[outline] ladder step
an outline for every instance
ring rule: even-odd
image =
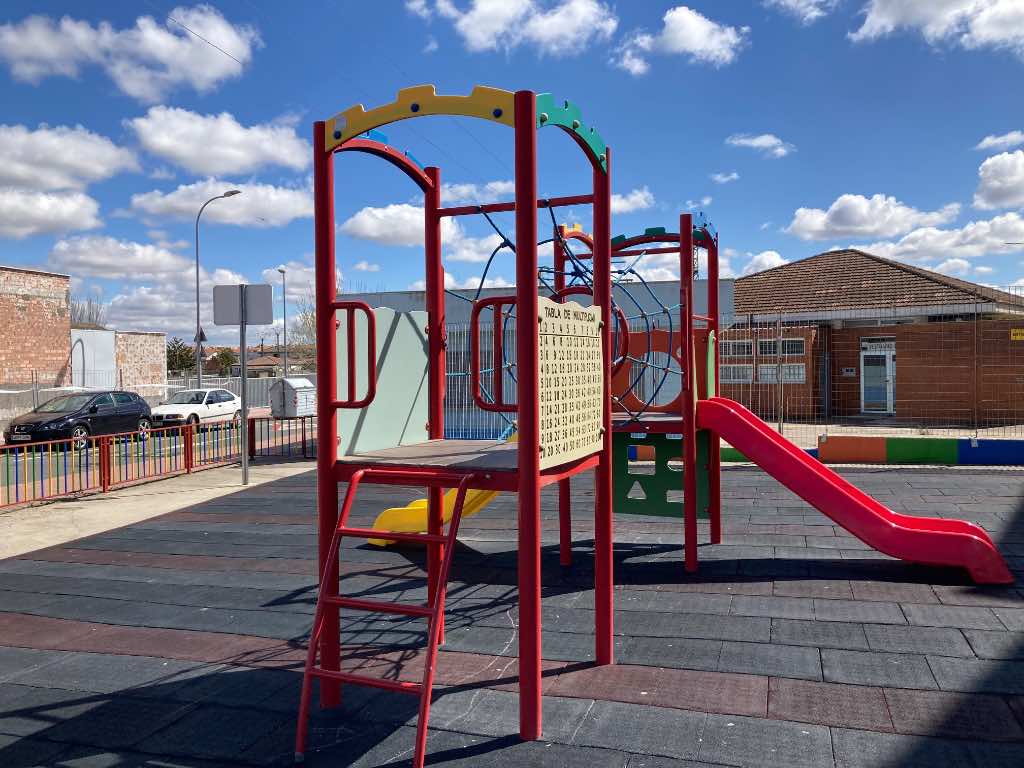
[[[344,672],[327,670],[317,667],[310,669],[310,674],[319,678],[336,680],[340,682],[359,685],[420,696],[422,689],[421,683],[398,681],[352,674]]]
[[[371,539],[383,539],[395,541],[443,544],[447,542],[447,536],[434,534],[406,532],[396,532],[366,528],[348,527],[342,527],[337,530],[341,536]]]
[[[434,613],[431,608],[424,606],[412,605],[390,602],[374,601],[345,597],[323,596],[320,601],[326,604],[340,607],[372,612],[377,612],[422,617],[429,617]]]

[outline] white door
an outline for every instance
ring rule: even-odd
[[[865,351],[861,351],[861,405],[863,413],[894,414],[895,356],[895,352],[889,350],[877,351]]]

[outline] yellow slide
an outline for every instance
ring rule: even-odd
[[[380,513],[372,526],[374,530],[419,533],[428,531],[428,499],[417,499],[402,507],[390,508]],[[463,519],[476,514],[482,510],[498,495],[499,491],[475,490],[468,490],[464,502],[462,515]],[[452,518],[458,489],[450,489],[444,497],[443,523],[447,524]],[[395,542],[385,539],[370,539],[368,543],[378,546],[387,546]],[[509,442],[515,442],[518,436],[514,433],[509,437]]]

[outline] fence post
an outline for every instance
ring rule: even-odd
[[[302,450],[303,458],[307,457],[306,434],[306,421],[308,417],[302,417],[300,421],[301,427]]]
[[[194,444],[195,432],[194,425],[189,423],[185,425],[185,446],[184,455],[186,472],[191,474],[194,464]]]
[[[110,445],[110,439],[107,435],[99,438],[98,445],[100,453],[99,459],[99,467],[101,488],[103,492],[108,492],[111,482],[111,468]]]
[[[256,421],[254,417],[249,417],[247,421],[248,429],[248,453],[250,459],[254,459],[256,454],[255,438],[256,436]]]

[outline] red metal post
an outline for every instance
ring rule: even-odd
[[[542,734],[541,661],[541,571],[539,375],[538,336],[537,192],[536,101],[533,91],[517,91],[515,95],[515,197],[516,219],[517,369],[519,508],[518,533],[518,572],[520,633],[519,650],[519,683],[520,737],[526,740],[538,740]]]
[[[708,314],[710,318],[709,327],[714,334],[714,344],[711,352],[714,356],[714,388],[706,394],[710,397],[719,395],[719,353],[720,337],[719,276],[718,239],[713,237],[706,227],[704,233],[704,241],[708,255]],[[709,480],[709,504],[710,540],[712,544],[721,544],[721,476],[720,437],[716,431],[710,433]]]
[[[446,373],[445,347],[446,341],[444,278],[439,210],[440,206],[440,170],[436,166],[424,169],[431,183],[430,187],[424,190],[425,254],[425,270],[428,350],[428,438],[439,439],[444,437],[444,405]],[[443,532],[444,507],[444,488],[430,487],[428,491],[428,533],[438,535]],[[432,605],[439,586],[439,572],[444,557],[443,544],[432,544],[427,549],[428,595]],[[443,612],[440,618],[439,643],[444,641]]]
[[[559,557],[561,566],[571,566],[573,558],[572,551],[571,516],[571,478],[566,478],[558,481],[559,537]],[[563,239],[565,232],[564,226],[555,226],[553,234],[554,286],[559,295],[566,288],[566,278],[565,274],[566,260],[565,248]]]
[[[110,447],[111,445],[109,437],[101,437],[97,443],[100,453],[100,472],[101,488],[104,493],[110,489],[112,471],[111,464]]]
[[[612,308],[611,283],[611,149],[606,147],[606,170],[595,164],[593,171],[593,245],[594,305],[600,307],[602,315],[603,379],[603,439],[600,462],[595,471],[595,633],[596,637],[595,656],[598,664],[614,664],[614,595],[612,477],[611,370],[612,353],[611,346]]]
[[[194,451],[195,429],[194,425],[190,423],[185,426],[183,432],[185,441],[184,448],[184,454],[185,468],[187,473],[192,473],[194,465]]]
[[[256,419],[251,417],[247,419],[248,439],[248,450],[250,459],[255,458],[256,452]]]
[[[338,588],[338,557],[329,550],[338,520],[338,488],[333,474],[338,442],[337,412],[334,406],[337,396],[336,326],[333,305],[337,297],[334,243],[334,198],[333,157],[326,149],[325,122],[314,122],[314,177],[316,300],[316,338],[318,437],[317,484],[318,534],[318,574],[327,574],[320,586],[321,594],[335,595]],[[321,664],[326,670],[337,671],[340,666],[340,625],[338,612],[330,611],[325,614],[320,641]],[[340,686],[336,681],[322,680],[320,690],[321,707],[336,707],[340,702]]]
[[[680,289],[680,309],[683,340],[681,375],[683,436],[684,534],[685,568],[687,572],[696,572],[698,559],[697,542],[696,421],[696,403],[693,306],[693,279],[694,281],[692,218],[690,214],[681,214],[679,223],[681,280]]]

